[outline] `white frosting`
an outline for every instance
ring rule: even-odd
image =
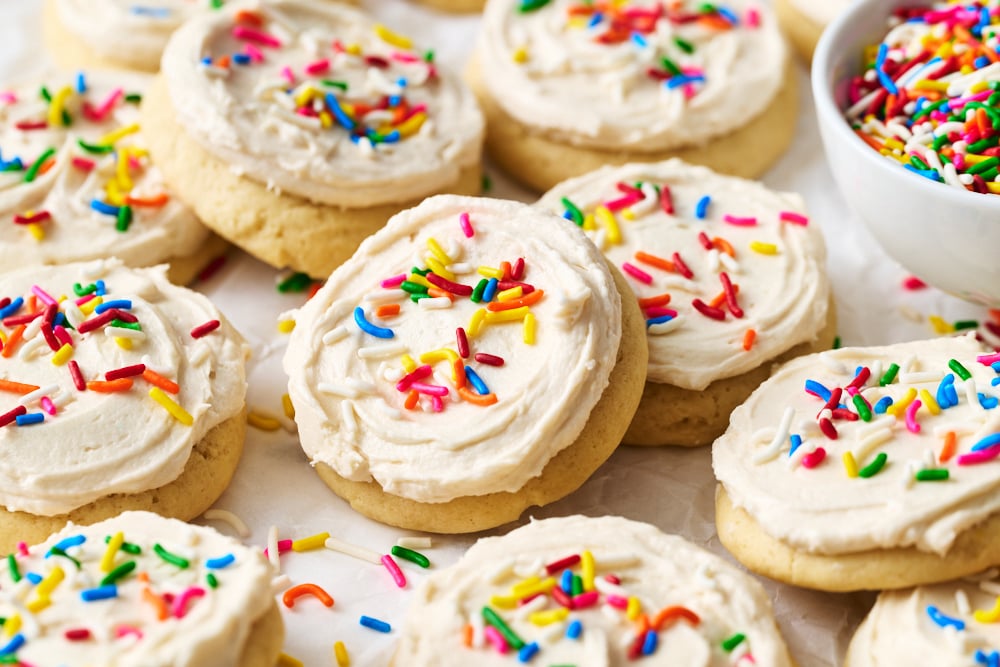
[[[194,253],[207,238],[208,232],[189,209],[171,196],[158,169],[144,155],[142,134],[127,134],[113,143],[115,151],[96,154],[83,149],[78,140],[97,145],[110,133],[135,125],[139,119],[138,103],[124,100],[125,95],[142,94],[150,77],[134,74],[96,72],[84,74],[85,93],[78,92],[76,76],[53,72],[40,79],[0,93],[0,153],[5,164],[19,160],[24,168],[0,173],[0,264],[9,269],[34,264],[54,264],[116,256],[132,266],[146,266]],[[131,205],[132,221],[125,232],[116,230],[117,217],[92,209],[94,199],[118,208],[130,197],[159,205]],[[55,100],[65,88],[71,92],[62,104],[72,120],[70,126],[48,124],[50,110],[59,106],[45,101],[39,92],[44,87]],[[13,223],[14,216],[25,216],[30,211],[47,213],[52,217],[39,223],[44,238],[37,239],[25,225]],[[26,182],[28,170],[48,149],[55,149],[53,166],[30,182]],[[123,181],[117,166],[123,159],[129,165]],[[104,105],[110,100],[115,100],[104,114]],[[166,194],[165,204],[157,201]]]
[[[829,24],[852,4],[855,0],[790,0],[791,4],[799,11],[821,26],[825,26]]]
[[[125,61],[135,67],[147,70],[157,70],[163,50],[172,33],[186,20],[200,13],[208,13],[211,0],[54,0],[60,23],[101,57],[118,61]]]
[[[933,665],[937,667],[967,667],[989,664],[975,659],[980,650],[987,656],[1000,650],[1000,625],[989,615],[996,607],[998,589],[994,570],[992,579],[972,578],[956,582],[881,593],[874,607],[853,638],[848,653],[847,664],[851,667],[884,667],[907,664]],[[929,606],[945,617],[945,627],[931,619]],[[961,630],[949,622],[953,620],[965,625]]]
[[[729,430],[713,445],[714,471],[735,505],[744,508],[768,534],[794,547],[811,553],[834,554],[910,546],[944,555],[959,534],[1000,510],[1000,459],[971,465],[964,458],[976,443],[1000,431],[1000,408],[984,409],[978,393],[988,402],[997,398],[996,373],[976,360],[984,352],[972,336],[867,348],[848,348],[800,358],[785,364],[732,414]],[[815,380],[829,389],[848,387],[859,365],[873,370],[860,395],[873,406],[886,395],[900,404],[911,389],[928,391],[932,400],[918,393],[921,404],[914,416],[919,434],[908,429],[906,413],[874,415],[873,422],[833,418],[838,437],[832,441],[817,426],[825,402],[803,390],[807,379]],[[956,374],[948,366],[953,358],[972,374],[969,383],[954,379],[956,405],[944,408],[938,404],[938,387],[947,374]],[[850,451],[860,470],[873,463],[881,452],[888,456],[884,467],[871,478],[849,478],[842,457]],[[827,457],[811,470],[801,464],[801,457],[822,446]],[[927,469],[947,470],[947,481],[915,481],[916,473]],[[939,461],[947,432],[956,433],[956,453]],[[893,362],[903,368],[892,383],[881,388],[880,379]],[[800,435],[803,442],[796,456],[789,457],[790,434]],[[859,410],[845,390],[841,402],[854,414]]]
[[[445,502],[457,497],[518,490],[539,474],[551,458],[576,440],[609,381],[621,337],[621,300],[600,253],[571,223],[519,203],[441,195],[393,217],[383,229],[368,239],[298,314],[284,362],[303,447],[312,462],[329,464],[340,476],[357,481],[376,480],[386,492],[422,502]],[[447,389],[442,412],[436,413],[426,395],[414,411],[403,407],[408,394],[395,386],[405,372],[400,360],[405,352],[422,365],[421,355],[444,348],[457,357],[456,328],[468,329],[473,315],[488,305],[463,296],[439,309],[414,304],[401,289],[382,290],[379,281],[425,265],[431,237],[449,254],[455,282],[474,287],[482,278],[476,268],[524,259],[523,281],[545,294],[527,307],[536,323],[535,344],[525,344],[524,310],[515,322],[487,322],[469,341],[471,356],[463,362],[481,377],[498,402],[487,406],[474,405],[456,395],[450,360],[434,362],[435,375],[422,382]],[[361,332],[354,319],[355,307],[361,307],[371,323],[395,332],[390,341]],[[379,320],[373,312],[379,303],[400,304],[400,315]],[[473,359],[480,352],[502,357],[504,366],[492,366]],[[475,236],[466,238],[458,221],[463,211],[469,215]]]
[[[698,11],[699,1],[666,3],[643,0],[627,3],[620,9],[624,17],[630,12],[653,14],[667,4],[679,4],[678,11],[665,11],[650,31],[643,31],[638,23],[625,23],[622,42],[600,43],[612,31],[610,15],[591,28],[592,14],[570,15],[571,9],[588,7],[577,0],[555,0],[532,12],[520,12],[521,0],[497,0],[487,5],[478,51],[484,82],[492,98],[518,122],[561,142],[600,149],[657,152],[686,146],[701,145],[735,130],[766,109],[781,88],[787,55],[785,44],[769,9],[749,0],[731,0],[719,5],[736,17],[740,24],[733,29],[714,27],[698,21],[681,22],[681,17]],[[704,81],[672,88],[649,74],[651,68],[665,75],[664,56],[685,73],[705,77]],[[759,17],[759,27],[747,27],[747,11],[752,7]],[[694,47],[690,55],[674,40],[678,38]],[[643,46],[631,36],[639,33]],[[721,24],[732,25],[716,15]]]
[[[283,0],[262,5],[257,14],[263,18],[261,26],[238,23],[230,9],[196,18],[178,30],[165,51],[162,68],[180,124],[209,152],[230,165],[233,170],[273,188],[334,206],[361,207],[403,202],[445,189],[455,183],[462,169],[475,167],[480,160],[483,120],[471,92],[455,76],[424,60],[424,51],[403,46],[409,41],[399,35],[381,33],[369,17],[344,5]],[[339,108],[356,112],[353,121],[389,136],[395,127],[402,136],[395,144],[364,139],[352,143],[351,134],[332,114],[326,94],[336,97]],[[363,114],[360,105],[376,105],[401,95],[400,105]],[[248,53],[263,60],[221,68],[222,58],[244,57]],[[296,113],[303,108],[320,113],[326,120]],[[322,81],[346,83],[346,91]],[[261,44],[260,32],[265,42],[280,43],[278,48]],[[405,109],[399,119],[393,119],[394,109]],[[211,67],[202,63],[205,57],[212,59]]]
[[[168,395],[194,418],[191,427],[179,422],[149,396],[152,384],[136,375],[130,390],[112,393],[76,389],[69,366],[53,363],[53,352],[36,325],[25,330],[26,340],[17,344],[12,355],[2,359],[2,379],[38,386],[58,406],[55,416],[41,411],[38,396],[26,407],[29,413],[44,413],[45,423],[28,426],[8,425],[0,428],[0,506],[39,515],[59,515],[111,494],[140,492],[162,486],[179,477],[195,444],[214,426],[241,413],[246,389],[244,363],[249,349],[228,323],[196,340],[190,333],[193,328],[223,316],[203,295],[169,284],[162,267],[143,270],[126,269],[117,260],[29,269],[0,276],[0,296],[27,301],[36,285],[56,299],[66,294],[75,302],[73,283],[87,285],[103,279],[107,289],[105,301],[128,299],[142,331],[132,334],[131,349],[124,349],[104,326],[81,335],[73,329],[67,332],[74,346],[72,356],[86,381],[104,381],[106,372],[140,363],[180,385],[180,392]],[[23,396],[4,390],[0,394],[0,413],[14,409]],[[69,300],[59,307],[71,323],[79,318]],[[16,327],[3,325],[2,330],[8,338]],[[26,303],[15,315],[30,313]]]
[[[16,632],[4,632],[0,638],[0,648],[19,635],[25,641],[14,654],[26,665],[63,665],[71,657],[74,665],[104,665],[118,667],[192,667],[209,664],[220,667],[237,667],[253,623],[273,605],[269,586],[273,571],[259,551],[252,550],[212,530],[144,512],[130,512],[85,528],[71,524],[39,546],[30,547],[28,555],[18,552],[14,557],[21,580],[16,583],[7,564],[0,568],[0,617],[6,618],[8,626],[20,625]],[[87,602],[80,596],[83,591],[98,588],[108,573],[101,562],[109,548],[105,540],[121,532],[126,543],[141,548],[139,555],[118,549],[110,563],[111,569],[133,562],[136,568],[116,581],[116,597]],[[166,601],[170,616],[160,621],[148,595],[180,597],[193,588],[202,592],[189,595],[182,609]],[[190,562],[183,568],[163,560],[154,550],[154,544]],[[67,631],[85,631],[90,635],[74,641],[64,636]],[[58,578],[62,579],[44,596],[45,578]],[[31,611],[39,598],[49,600],[48,606]],[[49,551],[62,543],[67,557]],[[210,573],[219,583],[215,589],[205,581]],[[43,578],[37,586],[29,580],[29,573]],[[233,562],[219,568],[230,557]],[[149,582],[139,579],[144,572]],[[72,547],[81,537],[86,540]]]
[[[681,667],[702,667],[745,664],[779,667],[792,665],[774,622],[770,603],[760,584],[728,563],[679,537],[664,534],[652,526],[616,517],[592,518],[573,516],[533,522],[505,536],[480,539],[457,564],[429,577],[415,595],[403,628],[397,655],[409,664],[506,666],[518,663],[516,649],[502,655],[483,638],[483,607],[496,611],[526,645],[536,641],[539,649],[533,661],[545,665],[566,664],[612,667],[633,664],[627,655],[637,636],[636,622],[628,620],[627,611],[610,606],[609,596],[634,597],[650,621],[663,609],[678,605],[697,615],[697,624],[681,618],[664,624],[658,633],[658,646],[654,653],[641,658],[641,664]],[[549,593],[521,607],[515,601],[525,595],[512,594],[512,587],[531,577],[560,583],[564,567],[549,573],[544,566],[574,555],[584,558],[587,551],[593,559],[595,580],[592,585],[581,562],[568,568],[583,579],[583,590],[597,590],[598,604],[569,612],[564,618],[544,626],[533,623],[529,613],[559,613],[560,605]],[[739,632],[747,638],[729,653],[722,646],[723,642]],[[578,640],[565,637],[566,629],[576,620],[583,626]],[[473,647],[462,647],[463,627],[473,625]],[[617,587],[604,579],[608,574],[619,577]],[[503,605],[503,597],[515,604]]]
[[[714,381],[748,372],[800,343],[813,340],[826,321],[829,287],[825,271],[825,249],[819,227],[780,221],[782,211],[805,217],[803,203],[797,195],[773,193],[756,182],[718,175],[708,169],[674,160],[656,164],[608,167],[558,185],[540,200],[539,206],[560,214],[565,213],[564,196],[585,214],[584,227],[618,269],[627,263],[652,277],[651,284],[624,271],[626,279],[641,299],[668,294],[672,298],[664,308],[678,312],[672,321],[647,327],[650,354],[648,380],[700,391]],[[710,304],[723,290],[720,274],[724,272],[738,289],[738,305],[743,314],[736,318],[724,303],[725,322],[704,316],[691,305],[695,298]],[[614,213],[620,241],[593,214],[596,208],[629,197],[616,186],[621,183],[633,186],[639,182],[647,184],[644,198]],[[676,252],[694,275],[691,279],[638,260],[635,253],[643,253],[670,261]],[[730,266],[722,263],[719,248],[706,249],[698,238],[701,232],[710,240],[719,237],[729,242],[735,252]],[[753,227],[728,224],[722,219],[727,215],[757,220]],[[667,186],[674,215],[664,212],[664,200],[654,189]],[[753,242],[775,245],[776,254],[770,255],[752,250]],[[698,204],[706,195],[712,199],[702,220],[695,215]],[[749,328],[757,333],[749,350],[744,350],[744,337]],[[646,315],[664,317],[660,311],[648,310]]]

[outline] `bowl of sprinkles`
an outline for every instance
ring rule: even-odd
[[[864,0],[831,24],[818,47],[811,74],[820,128],[829,163],[837,183],[854,211],[863,219],[884,249],[907,269],[929,283],[965,299],[995,307],[1000,306],[1000,267],[994,256],[1000,242],[1000,190],[1000,0],[921,2],[914,0]]]

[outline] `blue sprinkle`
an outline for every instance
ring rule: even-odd
[[[56,316],[53,321],[53,328],[57,326],[61,326],[66,327],[67,325],[67,319],[64,313],[60,311]]]
[[[802,444],[802,439],[800,435],[796,434],[792,434],[790,437],[790,447],[789,456],[792,456],[795,452]]]
[[[357,124],[343,111],[337,98],[331,93],[327,93],[325,97],[327,105],[337,121],[341,126],[348,130],[354,130]]]
[[[106,286],[104,280],[97,280],[95,284],[96,289],[95,290],[95,296],[104,296],[106,293]]]
[[[408,80],[404,77],[399,77],[396,82],[399,86],[403,88],[407,87],[408,83]]]
[[[141,16],[145,16],[155,18],[166,18],[170,16],[172,12],[168,7],[157,7],[137,5],[133,5],[130,9],[131,13]]]
[[[518,652],[518,661],[522,663],[527,663],[539,652],[540,648],[537,642],[532,642],[524,645]]]
[[[117,299],[115,300],[111,300],[100,304],[94,309],[94,313],[101,314],[110,309],[129,310],[132,308],[132,301],[128,299]]]
[[[398,130],[393,130],[382,137],[382,143],[398,143],[401,138],[401,136]]]
[[[572,213],[568,210],[566,210],[563,214],[563,218],[568,220],[573,221],[573,217]]]
[[[482,303],[488,303],[492,301],[496,293],[498,285],[498,280],[495,278],[490,278],[485,287],[482,294]]]
[[[959,400],[957,394],[954,384],[950,384],[946,387],[946,391],[950,405],[953,406],[958,405]]]
[[[952,406],[947,389],[950,385],[954,383],[955,378],[954,374],[948,373],[940,382],[936,391],[936,401],[942,409],[946,409]]]
[[[739,20],[737,16],[731,11],[728,8],[716,6],[715,8],[718,14],[735,26],[739,26]]]
[[[986,667],[1000,667],[1000,652],[995,650],[988,654],[981,650],[977,650],[975,654],[975,659],[977,663],[985,666]]]
[[[979,56],[974,62],[974,67],[977,69],[981,69],[988,65],[991,61],[985,56]]]
[[[101,214],[112,216],[117,216],[120,210],[118,206],[113,206],[95,198],[91,201],[90,206],[93,210]]]
[[[4,646],[0,650],[0,655],[8,655],[17,652],[25,642],[24,634],[18,633]]]
[[[998,377],[991,380],[991,386],[996,386],[1000,385],[1000,377]]]
[[[805,383],[805,391],[815,395],[825,402],[828,401],[831,395],[831,391],[819,382],[813,380],[807,379]]]
[[[576,640],[581,636],[582,632],[582,623],[578,620],[573,620],[567,628],[565,636],[570,639]]]
[[[568,595],[572,595],[572,580],[573,574],[568,568],[562,572],[560,583],[560,588]]]
[[[388,100],[388,105],[391,109],[399,106],[401,102],[401,95],[391,95]]]
[[[34,585],[37,585],[43,580],[42,576],[35,573],[28,573],[24,576]]]
[[[222,569],[230,565],[236,560],[232,553],[227,554],[227,555],[217,558],[207,560],[205,564],[208,569]]]
[[[588,24],[588,28],[592,28],[600,24],[604,17],[603,12],[596,12],[592,17]]]
[[[202,58],[201,63],[202,65],[207,66],[212,66],[213,62],[211,57],[207,56]]]
[[[674,319],[674,316],[670,315],[664,315],[646,320],[647,329],[651,326],[668,322]]]
[[[394,337],[394,332],[390,329],[379,327],[374,325],[367,321],[363,308],[359,306],[354,309],[354,319],[356,323],[362,331],[378,338],[386,339],[390,339]]]
[[[1000,446],[1000,433],[995,433],[985,437],[973,445],[971,449],[973,452]]]
[[[470,367],[466,365],[465,370],[467,379],[470,385],[471,384],[478,394],[483,395],[487,395],[490,393],[488,388],[479,375]]]
[[[86,541],[86,537],[82,534],[65,538],[52,547],[50,551],[46,554],[45,558],[48,558],[55,551],[65,551],[70,548],[82,545]]]
[[[705,77],[701,75],[677,75],[664,82],[668,89],[675,89],[686,84],[700,83],[705,81]]]
[[[999,361],[992,363],[991,368],[992,370],[998,373],[1000,373],[1000,361]]]
[[[368,616],[362,615],[359,620],[360,624],[363,626],[376,631],[384,633],[388,633],[392,630],[390,624],[381,620]]]
[[[978,393],[979,402],[983,409],[988,410],[996,408],[999,402],[997,397],[989,396],[982,393]]]
[[[634,32],[630,35],[632,40],[635,45],[640,48],[644,48],[648,46],[646,39],[638,32]]]
[[[911,164],[904,164],[903,166],[910,171],[934,181],[941,181],[942,179],[940,174],[936,170],[932,169],[925,170],[916,168]]]
[[[35,413],[30,413],[16,416],[16,422],[18,426],[26,426],[41,423],[44,421],[44,413],[37,412]]]
[[[117,586],[112,584],[81,591],[80,595],[82,600],[86,602],[90,602],[113,598],[117,598]]]
[[[698,202],[695,209],[695,214],[696,218],[701,219],[705,219],[706,217],[708,207],[711,202],[711,197],[708,195],[704,195]]]
[[[890,396],[885,396],[878,401],[874,406],[873,409],[876,414],[884,414],[889,406],[893,404],[893,400]]]
[[[652,654],[655,652],[658,642],[658,633],[654,630],[651,629],[646,632],[642,648],[642,654],[647,656]]]
[[[232,55],[232,63],[239,65],[248,65],[251,61],[250,57],[246,54],[240,53],[236,53]]]
[[[888,51],[888,45],[883,42],[879,47],[879,49],[875,64],[877,76],[884,87],[893,95],[898,95],[898,89],[893,81],[884,71],[884,65]]]
[[[84,72],[81,71],[76,74],[76,91],[81,94],[87,93],[87,87],[86,78]]]
[[[932,621],[942,628],[953,627],[957,630],[961,631],[965,629],[965,623],[961,620],[950,617],[942,613],[937,607],[931,605],[926,608],[926,610]]]
[[[17,297],[8,305],[0,310],[0,318],[5,318],[14,314],[23,306],[24,302],[23,297]]]

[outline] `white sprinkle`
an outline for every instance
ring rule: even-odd
[[[382,345],[375,345],[362,347],[357,350],[357,357],[364,359],[377,359],[386,358],[406,353],[408,349],[404,343],[399,342]]]
[[[707,252],[706,261],[709,272],[713,273],[718,271],[720,264],[720,253],[718,249],[713,248]]]
[[[280,574],[271,580],[271,589],[272,595],[279,595],[292,586],[292,579],[286,574]]]
[[[548,596],[539,595],[517,608],[513,615],[514,619],[518,621],[525,621],[529,615],[546,607],[548,603]]]
[[[899,378],[900,383],[909,385],[927,383],[938,383],[944,375],[940,372],[932,372],[916,372],[900,373]]]
[[[327,549],[348,555],[355,558],[379,565],[381,564],[381,555],[374,551],[355,545],[345,542],[336,538],[331,537],[326,540],[324,544]]]
[[[978,399],[975,381],[974,378],[970,378],[963,383],[967,400],[970,406],[974,408],[980,408],[982,407]]]
[[[790,470],[795,470],[800,465],[803,458],[807,455],[815,451],[817,447],[810,446],[811,444],[804,441],[800,445],[787,459],[787,464]]]
[[[425,549],[429,549],[433,547],[433,543],[432,538],[428,537],[412,536],[405,536],[397,539],[396,545],[405,548],[418,550]]]
[[[739,263],[727,253],[719,253],[719,259],[724,266],[725,266],[730,273],[739,273],[740,269]]]
[[[472,635],[471,640],[472,648],[482,648],[485,644],[485,621],[481,614],[477,613],[471,615],[470,622],[472,629]]]
[[[278,541],[278,530],[277,526],[271,525],[268,530],[267,547],[268,552],[267,555],[269,561],[276,570],[280,571],[280,565]]]
[[[199,342],[189,357],[190,364],[194,366],[199,366],[206,361],[211,353],[211,351],[208,344]]]
[[[756,464],[761,464],[769,461],[778,456],[784,446],[785,441],[787,440],[792,420],[794,416],[794,409],[790,406],[786,407],[776,432],[771,442],[766,448],[755,453],[752,457],[752,461]]]
[[[347,328],[341,325],[334,328],[323,335],[322,342],[326,345],[331,345],[346,337],[348,333]]]
[[[819,355],[821,363],[829,370],[840,375],[849,375],[851,374],[847,366],[833,357],[832,351],[825,351]]]
[[[855,449],[853,453],[855,460],[860,462],[866,459],[873,450],[882,444],[892,439],[892,429],[884,428],[875,431],[863,438]]]
[[[375,305],[392,302],[400,301],[408,297],[407,293],[400,289],[379,289],[368,293],[363,297],[363,301]]]
[[[84,321],[85,317],[79,307],[74,302],[67,300],[62,305],[62,309],[68,321],[75,329],[79,328],[80,323]]]
[[[141,341],[145,340],[146,336],[145,332],[128,328],[108,326],[104,328],[104,333],[106,336],[120,338],[125,338],[130,340]]]
[[[354,399],[359,397],[359,392],[353,388],[342,384],[326,382],[317,383],[317,389],[323,393],[339,396],[345,398]]]
[[[51,398],[50,399],[55,407],[60,408],[76,399],[72,393],[67,392],[63,392]]]
[[[955,595],[956,605],[960,615],[967,616],[971,614],[971,606],[966,592],[962,589],[957,589]]]
[[[18,405],[26,406],[39,400],[44,396],[53,394],[59,390],[59,384],[53,384],[51,385],[45,386],[24,395],[18,400]]]
[[[240,538],[247,538],[251,534],[249,529],[245,522],[233,512],[222,509],[209,509],[204,512],[203,519],[210,521],[221,521],[232,527]]]
[[[341,403],[341,415],[343,424],[346,431],[352,434],[356,432],[357,428],[357,424],[354,411],[353,403],[346,400]]]
[[[22,340],[30,340],[35,338],[40,331],[43,323],[43,316],[38,316],[29,322],[22,333]]]
[[[908,320],[915,323],[922,323],[924,319],[924,316],[913,308],[906,305],[900,305],[898,309],[901,315]]]
[[[418,302],[419,307],[423,309],[447,309],[452,307],[452,300],[448,297],[435,297],[429,298],[420,299]]]
[[[598,577],[594,579],[594,586],[597,591],[604,595],[614,595],[627,598],[630,595],[629,592],[620,586],[608,581],[602,577]]]
[[[446,267],[448,270],[457,275],[467,274],[474,271],[474,267],[467,263],[463,262],[450,264]]]
[[[44,347],[45,351],[49,349],[44,338],[39,337],[26,342],[20,348],[18,352],[19,359],[24,360],[29,360]]]

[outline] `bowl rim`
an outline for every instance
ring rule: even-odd
[[[836,133],[836,139],[848,145],[851,151],[893,180],[904,175],[913,187],[925,190],[929,196],[939,197],[962,207],[971,205],[988,207],[1000,213],[1000,195],[975,193],[911,173],[879,154],[855,134],[835,100],[833,92],[839,82],[833,79],[833,62],[836,46],[844,40],[843,33],[865,15],[888,6],[890,10],[901,6],[935,5],[935,0],[856,0],[850,7],[839,15],[823,32],[817,46],[810,70],[811,87],[820,123]]]

